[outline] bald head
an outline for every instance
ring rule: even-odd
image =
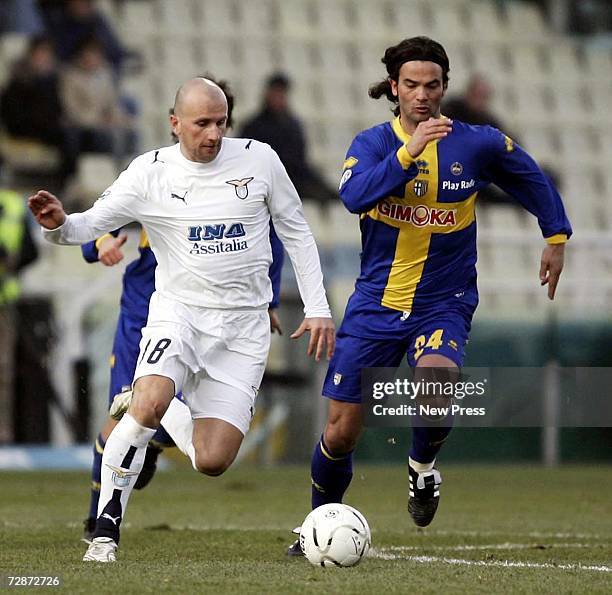
[[[227,109],[227,100],[223,91],[217,84],[210,80],[202,77],[197,77],[189,80],[179,87],[175,97],[174,108],[174,113],[180,117],[186,111],[190,111],[194,104],[211,103],[224,103]]]
[[[185,157],[194,162],[207,163],[215,159],[221,147],[223,137],[226,131],[228,115],[228,105],[226,96],[220,87],[211,80],[204,78],[193,78],[184,83],[178,90],[176,95],[173,113],[170,117],[173,132],[179,140],[181,151]]]

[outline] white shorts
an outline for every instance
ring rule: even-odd
[[[267,310],[238,311],[234,310],[216,310],[185,305],[154,292],[150,302],[148,322],[142,333],[138,363],[135,371],[134,380],[147,375],[159,375],[173,379],[176,394],[181,392],[193,418],[214,418],[223,420],[237,427],[243,434],[247,433],[254,411],[255,401],[264,372],[270,344],[270,325]]]

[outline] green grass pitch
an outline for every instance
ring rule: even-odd
[[[184,468],[159,473],[147,489],[132,496],[115,565],[95,565],[80,562],[86,547],[79,539],[87,505],[88,478],[85,473],[49,472],[0,473],[0,575],[61,575],[64,585],[54,590],[72,593],[341,593],[345,595],[353,593],[603,593],[612,591],[612,467],[563,467],[559,469],[441,465],[443,480],[441,504],[432,526],[422,531],[413,526],[406,511],[407,477],[403,466],[356,466],[354,481],[345,501],[362,511],[372,527],[374,552],[357,567],[347,569],[316,569],[303,559],[287,559],[284,551],[293,538],[290,532],[309,511],[309,475],[307,467],[254,468],[245,464],[218,478],[206,478]]]

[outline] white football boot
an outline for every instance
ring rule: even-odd
[[[131,402],[133,394],[132,390],[128,389],[117,394],[113,397],[113,401],[109,410],[110,417],[118,421],[120,420],[127,411]]]
[[[90,542],[88,549],[83,558],[83,561],[88,562],[100,562],[102,563],[115,562],[116,560],[115,552],[117,548],[116,542],[111,537],[96,537]]]

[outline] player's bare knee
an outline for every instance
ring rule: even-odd
[[[361,432],[361,425],[349,419],[338,418],[334,420],[329,420],[325,428],[324,437],[325,444],[330,451],[330,455],[339,454],[343,454],[351,451],[355,448]]]
[[[332,401],[330,405],[327,422],[324,433],[324,441],[331,454],[343,454],[353,450],[357,443],[362,431],[361,407],[357,405]]]
[[[195,460],[195,466],[198,472],[210,476],[214,477],[222,475],[229,467],[233,461],[223,456],[216,457],[208,455],[207,453],[201,453],[203,454],[196,453]]]
[[[147,376],[138,379],[135,383],[133,397],[128,412],[140,423],[149,427],[155,427],[159,426],[161,419],[166,411],[170,401],[173,397],[174,393],[174,387],[173,383],[170,379],[159,376]]]

